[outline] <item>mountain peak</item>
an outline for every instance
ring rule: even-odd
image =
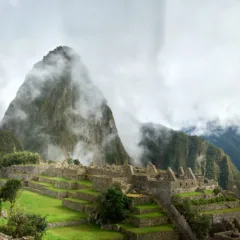
[[[14,133],[23,143],[25,149],[40,153],[46,158],[53,159],[65,159],[69,151],[75,157],[86,164],[92,161],[101,161],[111,163],[123,163],[129,161],[129,157],[124,148],[119,137],[111,110],[102,94],[92,82],[85,67],[80,61],[80,56],[71,48],[64,46],[59,46],[43,57],[42,61],[38,62],[27,76],[17,95],[8,108],[2,121],[2,125],[4,129],[11,129]]]

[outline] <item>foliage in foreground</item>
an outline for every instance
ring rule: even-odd
[[[191,228],[196,234],[198,238],[199,239],[203,239],[207,236],[211,225],[209,216],[200,214],[195,210],[192,208],[191,201],[187,200],[179,201],[179,199],[173,198],[173,202],[178,211],[185,217]]]
[[[0,167],[7,167],[13,165],[17,165],[34,164],[39,164],[40,162],[40,156],[38,153],[34,153],[26,151],[22,151],[24,152],[19,152],[9,153],[2,156],[0,160]]]
[[[10,210],[11,212],[13,208],[16,200],[17,194],[20,189],[22,185],[20,180],[16,179],[10,179],[4,184],[0,190],[0,212],[2,209],[2,202],[9,201],[10,203]]]
[[[106,224],[118,223],[121,222],[126,219],[127,216],[130,210],[131,201],[130,200],[127,196],[122,193],[121,189],[117,186],[112,186],[114,187],[109,188],[106,194],[103,195],[99,201],[99,204],[96,215],[93,220],[97,222],[97,223]]]
[[[27,213],[25,213],[21,210],[14,210],[11,214],[8,220],[8,222],[6,226],[1,226],[0,228],[0,232],[2,232],[15,238],[23,237],[26,236],[30,236],[34,237],[35,240],[40,240],[47,229],[47,224],[46,217],[43,217],[37,214]]]

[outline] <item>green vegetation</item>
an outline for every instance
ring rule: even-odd
[[[215,192],[212,190],[204,190],[204,193],[207,194],[213,194]]]
[[[134,215],[134,217],[141,218],[142,219],[149,218],[153,218],[158,217],[165,216],[165,213],[161,212],[152,212],[154,213],[150,213],[138,215]]]
[[[142,209],[159,209],[159,206],[156,204],[143,204],[141,205],[135,205],[135,208]]]
[[[80,165],[80,161],[78,159],[74,159],[73,161],[74,165]]]
[[[177,201],[176,198],[173,198],[173,203],[179,212],[183,215],[184,215],[192,230],[196,233],[197,233],[198,239],[205,239],[206,235],[207,236],[211,225],[209,216],[200,214],[195,210],[192,208],[191,201],[185,199],[181,201]]]
[[[184,192],[186,193],[176,194],[177,197],[184,198],[186,197],[199,196],[204,194],[201,192]]]
[[[3,128],[13,129],[17,137],[21,138],[23,145],[26,150],[40,153],[44,159],[48,159],[47,153],[49,144],[52,143],[64,152],[72,152],[81,138],[86,152],[91,151],[93,144],[97,147],[104,160],[108,163],[121,164],[128,163],[130,159],[118,135],[112,112],[98,88],[92,82],[85,67],[78,61],[77,68],[83,71],[82,84],[74,80],[71,73],[76,64],[75,57],[78,59],[77,53],[72,49],[64,47],[59,47],[48,53],[41,61],[39,61],[27,76],[25,81],[22,86],[25,89],[31,89],[30,84],[38,84],[41,80],[42,84],[39,93],[34,99],[28,99],[19,91],[15,99],[13,99],[1,123]],[[79,101],[82,103],[87,103],[91,106],[99,106],[99,111],[91,111],[91,117],[85,119],[81,118],[81,112],[86,110],[80,108],[80,115],[70,114],[63,114],[64,112],[68,113],[70,108],[78,105]],[[86,138],[86,133],[82,131],[69,131],[68,124],[69,120],[73,125],[73,129],[79,129],[79,125],[86,126],[90,129],[88,141]],[[36,68],[41,71],[48,67],[50,62],[52,71],[41,76],[32,73]],[[55,54],[59,55],[65,64],[59,69],[57,60],[51,57]],[[20,108],[28,117],[19,119],[18,114]],[[95,120],[100,112],[102,117],[99,122]],[[90,96],[89,91],[96,97]],[[51,161],[55,158],[54,153],[53,155]],[[104,141],[107,137],[110,141]],[[89,86],[84,89],[84,85]],[[117,134],[110,135],[114,132]]]
[[[202,212],[202,214],[210,215],[211,214],[227,213],[230,212],[239,212],[240,210],[240,208],[225,208],[227,209],[223,209],[208,211]]]
[[[132,225],[128,224],[118,224],[122,227],[128,231],[138,234],[144,234],[158,232],[167,231],[171,231],[175,230],[173,229],[173,225],[169,224],[161,225],[157,226],[149,227],[138,228]]]
[[[17,194],[19,191],[22,185],[20,180],[16,179],[10,179],[4,184],[0,190],[0,210],[2,210],[2,202],[10,201],[10,210],[11,212],[13,208],[16,200]]]
[[[83,189],[79,190],[76,190],[76,192],[79,192],[87,194],[96,196],[100,196],[102,194],[100,192],[93,189]]]
[[[7,167],[13,165],[17,165],[34,164],[38,164],[40,161],[40,156],[38,153],[34,153],[25,151],[21,152],[19,152],[9,153],[2,156],[0,160],[0,166],[5,167]]]
[[[83,225],[70,227],[66,227],[49,229],[46,234],[43,238],[43,240],[75,240],[79,239],[84,240],[122,240],[124,239],[122,234],[118,232],[114,232],[110,231],[102,230],[99,226],[91,224],[85,224]]]
[[[197,199],[195,200],[196,199],[190,200],[190,201],[192,205],[204,205],[213,203],[233,201],[236,201],[237,199],[229,195],[230,196],[223,197],[225,196],[218,196],[214,198],[204,199]]]
[[[43,235],[46,231],[47,227],[47,222],[45,217],[41,217],[40,215],[36,214],[29,213],[25,213],[18,209],[11,212],[11,213],[6,225],[4,225],[0,227],[0,231],[15,238],[23,237],[26,236],[30,236],[34,237],[35,240],[41,240]]]
[[[92,187],[92,182],[89,180],[71,180],[61,177],[51,177],[43,175],[40,175],[40,178],[44,178],[56,181],[72,182],[74,182],[78,183],[82,185],[84,185],[88,187]]]
[[[124,220],[127,216],[130,210],[130,206],[131,200],[125,195],[122,192],[117,186],[112,186],[114,187],[109,188],[106,194],[103,195],[101,199],[99,199],[97,215],[95,217],[96,222],[105,223],[118,223]]]
[[[19,196],[17,198],[16,204],[21,206],[24,210],[26,212],[30,213],[39,214],[42,216],[46,216],[46,220],[49,222],[59,222],[72,221],[76,221],[80,219],[85,219],[87,218],[87,214],[82,212],[78,212],[64,207],[62,206],[62,202],[61,200],[50,197],[36,193],[24,190],[23,190]],[[9,208],[9,204],[5,203],[3,203],[3,207],[4,209],[8,209]]]
[[[220,188],[215,188],[213,191],[214,194],[217,195],[221,192]]]
[[[22,151],[22,147],[18,140],[15,137],[11,131],[8,131],[0,130],[0,159],[4,154],[11,153],[17,151]]]
[[[180,166],[187,167],[191,167],[194,173],[201,175],[205,175],[207,179],[213,179],[217,180],[222,188],[232,190],[235,184],[240,190],[240,175],[237,169],[231,161],[231,159],[220,149],[210,144],[199,137],[195,136],[189,136],[179,131],[175,131],[159,125],[149,124],[144,124],[141,129],[142,139],[139,145],[144,149],[142,157],[142,162],[146,164],[150,161],[159,168],[166,169],[171,166],[177,172]],[[201,161],[198,161],[199,157],[203,157]]]
[[[88,202],[90,201],[83,200],[72,198],[65,198],[65,200],[68,200],[81,203],[86,204],[90,203]]]

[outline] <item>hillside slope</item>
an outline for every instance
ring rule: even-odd
[[[171,130],[159,125],[149,124],[144,124],[141,129],[142,137],[140,144],[144,149],[142,157],[142,161],[146,163],[150,161],[160,168],[166,169],[169,166],[176,170],[181,166],[186,167],[191,167],[196,174],[203,175],[207,178],[217,180],[222,187],[236,192],[236,189],[240,189],[239,172],[227,154],[221,149],[196,136],[189,136],[183,132]]]
[[[223,149],[231,158],[233,162],[237,167],[240,171],[240,136],[239,132],[238,127],[234,126],[223,128],[214,124],[208,124],[207,129],[207,134],[203,134],[199,135],[200,137],[213,144]],[[187,128],[189,129],[184,129],[185,132],[191,135],[197,130],[194,128]]]
[[[41,61],[37,63],[26,77],[24,82],[18,91],[16,97],[9,106],[1,123],[1,128],[6,129],[11,129],[15,134],[23,143],[24,149],[39,153],[44,157],[50,159],[57,160],[66,158],[69,154],[85,163],[93,161],[121,164],[129,161],[129,157],[124,148],[119,137],[111,110],[108,106],[106,101],[99,90],[94,86],[90,79],[86,67],[82,64],[79,55],[68,47],[58,47],[47,54]]]
[[[0,130],[0,158],[3,154],[10,153],[17,151],[22,151],[22,147],[18,140],[17,140],[12,132],[8,131],[6,131]]]

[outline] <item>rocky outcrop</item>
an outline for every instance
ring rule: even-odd
[[[67,158],[69,152],[73,157],[78,158],[84,163],[94,161],[121,164],[128,162],[129,158],[119,138],[112,112],[103,96],[90,80],[87,69],[81,62],[80,57],[70,47],[58,47],[54,50],[49,52],[41,61],[36,64],[27,76],[23,84],[18,91],[16,97],[11,103],[6,112],[1,124],[3,129],[11,129],[15,134],[23,143],[24,149],[40,153],[44,157],[50,159],[62,159]]]

